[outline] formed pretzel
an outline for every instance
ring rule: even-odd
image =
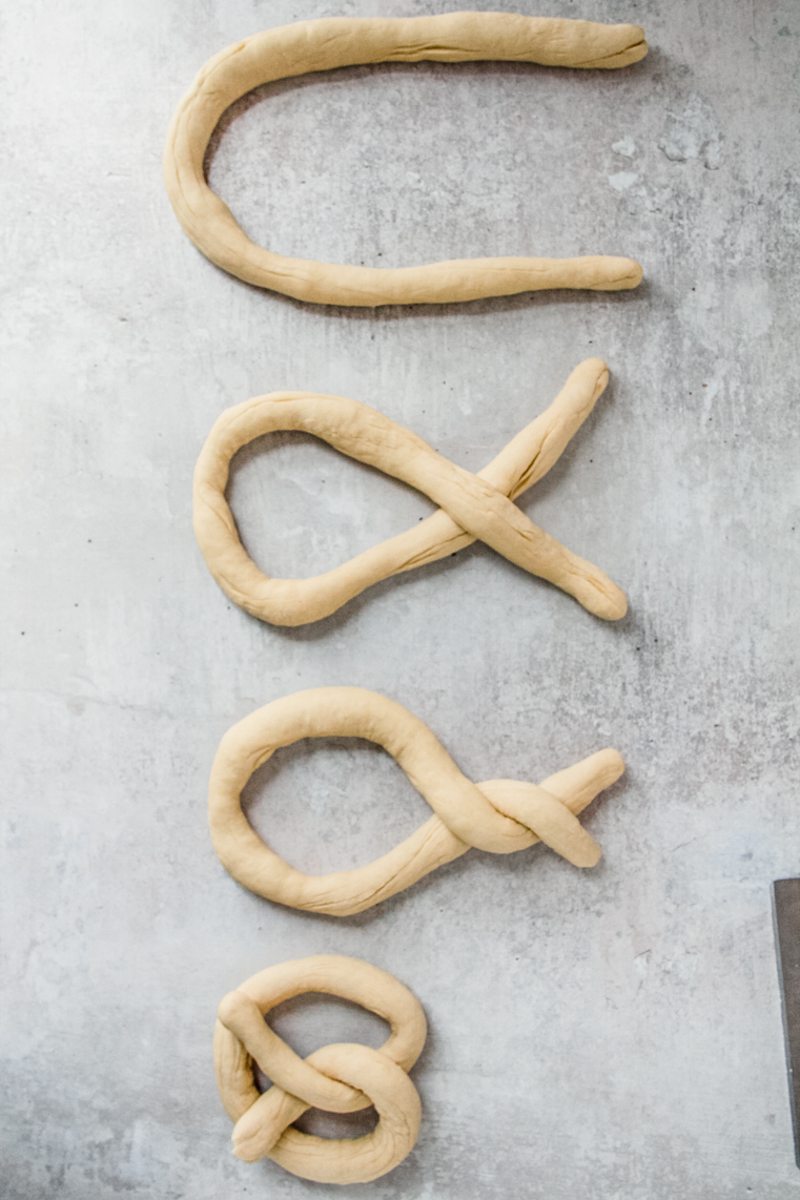
[[[251,614],[271,623],[296,626],[324,618],[374,583],[451,554],[479,539],[522,568],[557,585],[598,617],[615,621],[627,612],[626,595],[603,571],[568,550],[532,522],[512,501],[546,474],[592,409],[609,378],[605,363],[591,358],[578,365],[551,406],[520,433],[477,475],[454,465],[413,433],[369,406],[342,397],[298,392],[272,394],[251,399],[224,412],[213,426],[197,463],[194,479],[194,531],[208,567],[227,595]],[[315,435],[346,454],[411,485],[440,506],[439,512],[322,575],[298,580],[272,578],[262,573],[243,547],[225,494],[232,457],[244,446],[261,435],[279,430],[301,430]]]
[[[226,996],[220,1004],[214,1036],[214,1064],[223,1105],[235,1124],[232,1139],[235,1155],[249,1162],[267,1156],[295,1175],[319,1182],[341,1184],[370,1181],[390,1171],[408,1155],[417,1140],[421,1111],[418,1093],[407,1073],[418,1059],[426,1038],[426,1021],[421,1005],[411,991],[390,974],[362,960],[342,956],[322,955],[277,964],[259,972]],[[356,1044],[330,1044],[301,1059],[264,1021],[266,1015],[285,1000],[309,992],[333,995],[354,1002],[382,1017],[390,1026],[390,1036],[379,1050]],[[338,1113],[354,1112],[374,1104],[380,1118],[374,1131],[357,1139],[326,1139],[303,1133],[291,1126],[311,1106]],[[261,1095],[254,1082],[254,1061],[269,1078],[272,1086]]]
[[[621,775],[625,764],[617,751],[607,748],[545,779],[541,785],[502,779],[474,784],[464,776],[430,729],[417,716],[381,694],[355,687],[325,687],[296,693],[263,706],[231,728],[223,737],[213,763],[209,786],[209,821],[213,845],[224,866],[244,886],[266,898],[291,907],[340,916],[360,912],[405,889],[436,868],[463,855],[471,846],[503,855],[543,842],[576,866],[591,867],[599,860],[601,849],[580,824],[576,816]],[[366,739],[386,749],[435,812],[422,827],[384,856],[356,869],[316,876],[307,875],[289,865],[258,836],[242,811],[241,792],[253,773],[279,749],[305,738],[350,737]]]
[[[565,67],[612,69],[637,62],[648,52],[643,30],[637,25],[606,25],[578,20],[532,17],[508,13],[463,12],[408,18],[330,18],[300,22],[258,33],[220,52],[203,67],[177,109],[168,136],[164,162],[167,191],[178,218],[192,241],[216,265],[245,281],[304,301],[353,306],[461,301],[553,288],[615,290],[635,288],[643,277],[639,263],[625,257],[593,256],[563,259],[515,257],[458,260],[401,268],[373,268],[290,258],[256,245],[243,231],[227,206],[205,182],[204,159],[212,134],[226,108],[257,86],[314,71],[381,62],[497,60]]]

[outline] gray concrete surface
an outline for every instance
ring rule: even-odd
[[[440,309],[361,312],[315,309],[252,290],[212,268],[183,237],[162,190],[159,158],[170,113],[195,72],[216,49],[266,25],[326,14],[418,14],[459,7],[459,0],[149,1],[55,6],[28,0],[5,11],[3,44],[2,593],[3,830],[2,1117],[3,1200],[298,1198],[333,1192],[232,1158],[209,1059],[214,1008],[222,993],[267,963],[326,950],[360,955],[391,970],[419,993],[431,1021],[428,1047],[414,1074],[426,1111],[418,1149],[392,1176],[343,1197],[782,1200],[800,1196],[800,1175],[793,1163],[770,913],[770,880],[800,871],[797,729],[798,570],[798,5],[707,0],[555,0],[549,12],[644,23],[654,51],[642,66],[611,76],[485,65],[354,70],[274,87],[235,113],[214,153],[211,177],[253,235],[279,249],[352,262],[404,263],[463,254],[621,252],[643,259],[648,284],[633,295],[547,295]],[[190,533],[190,476],[201,442],[220,410],[259,391],[306,388],[340,392],[376,404],[459,462],[476,469],[552,398],[574,363],[592,353],[610,361],[614,384],[558,469],[523,502],[527,512],[627,585],[633,612],[613,628],[481,548],[375,589],[326,623],[293,633],[264,627],[230,606],[206,573]],[[428,721],[470,776],[537,778],[607,743],[624,751],[630,771],[587,817],[606,854],[601,867],[583,875],[540,848],[504,860],[474,853],[365,917],[337,922],[278,909],[239,889],[216,861],[205,828],[205,783],[216,742],[228,725],[263,702],[307,685],[347,682],[387,691]],[[232,495],[248,545],[273,574],[314,572],[418,519],[428,502],[310,441],[285,437],[243,458]],[[367,860],[410,831],[428,812],[394,765],[377,751],[346,743],[287,752],[253,787],[252,819],[293,862],[315,871]],[[379,1023],[345,1006],[311,1001],[282,1014],[277,1027],[302,1050],[329,1040],[381,1038]],[[487,7],[539,9],[525,0],[493,0]],[[313,1128],[361,1128],[315,1118]]]

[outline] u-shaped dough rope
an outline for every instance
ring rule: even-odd
[[[530,17],[511,13],[463,12],[411,18],[331,18],[301,22],[260,32],[222,51],[205,65],[178,107],[169,132],[164,161],[166,187],[174,209],[188,236],[212,262],[246,282],[309,302],[354,306],[462,301],[553,288],[620,290],[636,287],[643,276],[639,263],[625,257],[591,256],[563,259],[512,257],[458,260],[400,268],[373,268],[289,258],[259,246],[248,238],[225,203],[210,188],[204,176],[204,158],[212,134],[225,110],[253,88],[282,79],[356,64],[421,61],[458,62],[480,60],[524,62],[563,67],[613,69],[637,62],[648,52],[643,30],[637,25],[605,25],[581,20]]]
[[[209,784],[209,822],[213,846],[228,871],[244,886],[268,899],[292,907],[339,916],[360,912],[405,889],[440,866],[464,854],[471,847],[504,855],[542,842],[576,866],[591,867],[600,859],[600,848],[578,821],[576,816],[621,775],[625,766],[617,750],[605,749],[545,779],[541,785],[503,779],[474,784],[466,778],[429,728],[414,714],[383,695],[356,687],[324,687],[296,693],[272,702],[242,720],[225,734],[216,753]],[[435,813],[413,834],[388,853],[365,866],[320,876],[306,875],[288,864],[258,836],[242,810],[241,793],[253,773],[281,748],[306,738],[359,737],[381,745],[395,760]]]
[[[576,368],[551,406],[520,433],[485,468],[474,475],[448,461],[417,436],[369,406],[342,397],[305,393],[276,393],[252,399],[224,412],[214,425],[199,458],[194,475],[194,531],[208,567],[227,595],[250,613],[271,623],[296,626],[324,618],[374,583],[451,554],[479,539],[528,572],[546,579],[577,599],[587,610],[604,619],[615,620],[625,615],[628,604],[624,593],[602,570],[571,552],[529,520],[512,501],[546,474],[592,409],[608,380],[607,366],[599,359],[587,359]],[[254,563],[242,545],[225,493],[231,460],[241,448],[259,436],[279,430],[300,430],[313,434],[347,454],[413,486],[442,507],[407,531],[362,553],[322,575],[298,580],[269,578]]]

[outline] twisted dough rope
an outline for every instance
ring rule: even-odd
[[[587,359],[572,372],[561,392],[548,409],[516,436],[490,464],[475,475],[448,461],[417,436],[365,404],[341,397],[307,393],[276,393],[251,399],[224,412],[214,425],[200,455],[194,475],[193,521],[196,538],[210,571],[229,597],[252,615],[275,624],[296,626],[324,618],[374,583],[451,554],[479,539],[518,566],[557,585],[598,617],[615,621],[626,614],[626,595],[601,570],[571,552],[529,520],[512,501],[547,473],[593,408],[609,377],[606,365],[599,359]],[[405,482],[428,496],[441,509],[404,533],[375,546],[322,575],[298,580],[271,578],[262,573],[243,548],[225,493],[231,460],[240,449],[264,433],[297,429],[313,434],[345,454]]]
[[[370,1181],[390,1171],[408,1155],[417,1140],[421,1111],[418,1093],[407,1074],[418,1058],[426,1038],[426,1020],[418,999],[393,976],[362,960],[340,956],[317,956],[271,966],[249,979],[220,1002],[214,1037],[214,1065],[219,1089],[227,1114],[236,1122],[232,1138],[235,1155],[251,1162],[267,1156],[295,1175],[318,1182],[342,1184]],[[353,1044],[328,1044],[302,1060],[264,1021],[264,1016],[283,1001],[307,992],[323,993],[347,999],[379,1015],[390,1024],[391,1034],[380,1050]],[[374,1131],[357,1139],[322,1139],[290,1127],[310,1106],[338,1113],[354,1112],[374,1104],[380,1119]],[[273,1084],[261,1095],[254,1084],[253,1059]]]
[[[405,889],[436,868],[463,855],[470,847],[501,854],[512,853],[541,841],[578,867],[593,867],[601,855],[600,848],[579,823],[576,816],[621,775],[625,764],[617,751],[607,748],[544,780],[541,785],[503,779],[474,784],[465,777],[429,728],[401,705],[377,693],[354,687],[325,687],[296,693],[263,706],[231,728],[223,737],[213,763],[209,786],[209,821],[213,845],[224,866],[243,885],[265,898],[291,907],[340,916],[360,912]],[[382,857],[356,869],[317,876],[307,875],[290,866],[261,840],[242,811],[241,792],[252,775],[277,750],[305,738],[356,737],[379,744],[392,756],[435,813],[419,830]]]
[[[603,256],[556,259],[516,257],[459,260],[397,269],[359,267],[285,257],[254,244],[246,235],[227,206],[206,183],[203,161],[212,135],[224,111],[246,93],[263,84],[316,71],[387,61],[511,61],[563,67],[615,69],[639,61],[648,51],[642,28],[635,25],[605,25],[578,20],[528,17],[512,13],[465,13],[409,18],[335,18],[306,21],[264,31],[223,50],[203,67],[173,118],[164,157],[166,187],[176,215],[194,244],[216,265],[249,283],[310,302],[355,306],[460,301],[554,288],[617,290],[635,288],[643,277],[640,265],[629,258]]]

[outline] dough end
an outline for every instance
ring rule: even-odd
[[[622,756],[616,749],[610,747],[602,751],[604,758],[604,765],[607,768],[610,782],[604,786],[609,786],[623,775],[625,771],[625,762]]]
[[[253,1146],[249,1138],[236,1136],[236,1130],[231,1139],[232,1151],[235,1157],[244,1162],[257,1162],[262,1156]]]
[[[631,290],[639,286],[642,281],[644,274],[643,267],[638,261],[631,259],[622,259],[621,261],[624,265],[624,274],[614,282],[613,287],[614,290]],[[607,290],[613,290],[609,287]]]
[[[580,860],[575,860],[574,865],[583,870],[590,869],[596,866],[602,858],[603,854],[602,847],[592,839],[586,843],[585,852],[581,854]]]
[[[628,600],[625,593],[606,576],[585,580],[582,585],[574,590],[573,594],[587,611],[603,620],[618,621],[626,616],[628,609]]]

